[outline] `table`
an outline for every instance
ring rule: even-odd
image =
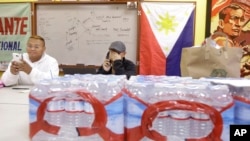
[[[1,111],[0,118],[0,141],[29,141],[29,97],[28,99],[30,88],[31,90],[32,86],[15,86],[13,87],[8,87],[0,88],[0,113]],[[224,128],[222,138],[226,141],[230,140],[229,139],[229,126],[224,126]],[[233,114],[233,111],[227,111],[229,116]],[[18,89],[12,89],[15,88],[29,88],[28,90]]]
[[[29,113],[29,100],[28,98],[29,92],[32,87],[33,86],[15,86],[11,87],[8,87],[0,88],[0,113],[1,111],[0,118],[0,141],[29,141]],[[23,89],[12,89],[14,88],[29,88],[25,90]]]

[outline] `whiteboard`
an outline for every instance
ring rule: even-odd
[[[124,42],[126,46],[126,58],[136,63],[137,49],[137,9],[128,9],[126,4],[55,4],[38,4],[36,7],[36,33],[44,37],[46,44],[46,52],[57,59],[60,64],[74,64],[97,65],[101,65],[104,60],[110,44],[114,41],[119,40]]]

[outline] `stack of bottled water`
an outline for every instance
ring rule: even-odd
[[[220,130],[221,120],[220,112],[225,111],[234,102],[227,85],[214,85],[207,81],[193,79],[189,77],[140,75],[131,77],[129,81],[126,80],[126,76],[110,75],[93,75],[87,74],[85,75],[68,75],[50,80],[43,80],[32,89],[30,95],[30,136],[33,141],[42,141],[46,140],[63,141],[76,141],[89,140],[93,141],[108,140],[122,141],[139,140],[143,141],[156,140],[167,138],[168,141],[173,141],[189,139],[198,139],[206,137],[215,130]],[[216,134],[215,137],[220,135]]]
[[[235,123],[238,124],[242,124],[249,125],[250,123],[250,87],[243,87],[242,89],[241,87],[241,91],[240,89],[235,96]]]
[[[110,140],[123,141],[124,137],[123,101],[122,90],[124,88],[124,84],[126,80],[126,76],[110,75],[93,75],[88,74],[84,75],[66,75],[63,77],[56,78],[52,80],[43,80],[32,89],[30,93],[30,136],[33,141],[73,141],[92,140],[90,141]]]
[[[132,76],[125,86],[125,129],[127,133],[127,140],[132,140],[135,138],[139,140],[157,140],[161,138],[167,138],[168,141],[174,140],[197,139],[204,138],[214,131],[215,127],[214,123],[222,125],[220,112],[224,110],[233,103],[233,99],[230,93],[227,85],[213,85],[209,82],[190,78],[189,77],[165,76],[149,76],[140,75],[136,76]],[[217,115],[217,122],[210,119],[215,115]],[[215,130],[223,130],[218,128]]]
[[[250,123],[250,80],[244,80],[249,84],[247,85],[238,86],[231,84],[230,86],[230,90],[232,91],[235,103],[234,116],[234,123],[237,124],[249,125]]]
[[[224,123],[223,130],[222,139],[226,141],[229,140],[229,131],[230,125],[235,124],[242,124],[249,125],[250,123],[250,80],[245,78],[200,78],[205,81],[209,81],[215,84],[223,84],[228,86],[231,93],[234,99],[234,103],[230,108],[226,109],[222,112],[223,121]]]

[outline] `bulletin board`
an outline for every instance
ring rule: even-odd
[[[97,65],[101,65],[104,60],[110,44],[114,41],[119,40],[124,42],[127,48],[127,53],[126,58],[136,63],[137,61],[137,40],[138,36],[137,33],[138,11],[136,7],[132,8],[127,6],[127,2],[85,3],[68,3],[70,2],[64,3],[63,2],[57,3],[40,3],[38,2],[33,5],[35,18],[34,25],[36,34],[40,35],[45,38],[46,44],[46,52],[57,59],[60,64],[74,64]]]

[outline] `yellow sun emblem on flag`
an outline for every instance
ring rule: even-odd
[[[175,16],[170,16],[169,13],[167,13],[163,16],[159,15],[159,19],[161,19],[155,23],[159,26],[161,27],[158,29],[161,33],[161,31],[165,31],[165,33],[167,36],[170,31],[175,32],[175,27],[179,25],[178,24],[175,20]]]

